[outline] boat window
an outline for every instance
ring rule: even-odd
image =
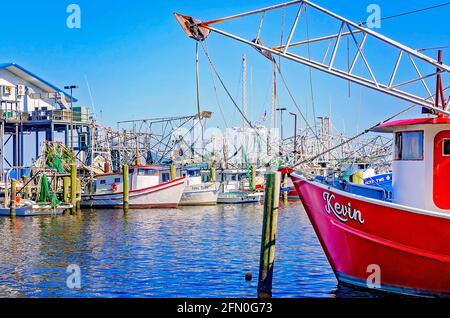
[[[423,160],[423,131],[407,131],[405,132],[400,132],[396,133],[395,138],[395,160]]]
[[[444,139],[443,142],[443,156],[450,156],[450,139]]]
[[[162,181],[162,182],[166,182],[170,180],[170,174],[168,173],[162,173],[161,177]]]
[[[114,184],[115,183],[120,183],[121,182],[121,178],[115,178]]]
[[[100,180],[100,184],[106,184],[106,180]]]
[[[188,176],[192,177],[196,177],[200,175],[199,171],[197,170],[188,170]]]
[[[154,175],[154,170],[150,169],[139,169],[138,174],[142,176],[149,176]]]

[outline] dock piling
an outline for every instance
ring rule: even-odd
[[[70,202],[69,197],[69,192],[70,178],[68,177],[64,177],[63,180],[63,202],[67,204]]]
[[[77,200],[77,173],[76,164],[72,163],[74,164],[71,164],[71,178],[70,176],[71,183],[70,181],[71,191],[70,196],[72,207],[72,212],[74,213],[76,212]]]
[[[284,206],[287,206],[288,204],[288,191],[286,191],[287,181],[286,183],[287,178],[287,174],[283,174],[282,177],[282,187],[284,188],[283,191],[283,202]]]
[[[76,204],[76,208],[78,212],[81,211],[81,179],[77,178],[76,197],[77,195]]]
[[[128,209],[129,199],[129,167],[128,165],[124,165],[123,168],[123,207],[125,211]]]
[[[175,180],[176,178],[176,167],[173,165],[171,165],[170,168],[170,174],[171,180]]]
[[[217,181],[216,171],[216,167],[215,166],[211,166],[210,171],[210,181],[214,183],[215,182]]]
[[[16,196],[17,198],[16,183],[17,182],[15,179],[11,179],[11,189],[10,208],[10,215],[11,217],[15,217],[16,215]]]
[[[251,167],[250,176],[250,188],[251,190],[255,190],[256,188],[255,189],[256,172],[256,168],[253,164]]]
[[[281,179],[281,174],[278,172],[269,172],[266,176],[266,184],[264,208],[261,243],[260,262],[258,285],[258,298],[272,298],[272,283],[275,254],[275,248],[278,214]]]

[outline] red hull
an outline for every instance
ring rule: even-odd
[[[299,195],[297,191],[294,186],[294,188],[291,189],[288,193],[288,199],[291,200],[300,200],[300,199]]]
[[[306,180],[293,173],[292,178],[306,211],[331,265],[339,281],[367,287],[367,281],[373,272],[373,265],[379,265],[382,290],[409,294],[428,295],[450,295],[450,216],[442,213],[418,210],[351,194],[314,182]]]

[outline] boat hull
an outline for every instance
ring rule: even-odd
[[[130,191],[129,198],[128,207],[137,209],[144,208],[173,208],[178,206],[185,187],[185,178],[180,178],[162,184],[144,189]],[[109,208],[123,208],[123,193],[108,193],[104,194],[83,195],[81,205],[84,207]]]
[[[218,190],[214,189],[189,190],[185,190],[181,198],[179,206],[199,206],[216,205],[218,197]]]
[[[71,208],[73,205],[60,206],[53,208],[48,205],[29,205],[25,206],[16,208],[15,216],[20,217],[43,216],[59,215],[63,214],[65,210]],[[10,216],[10,208],[0,208],[0,216]]]
[[[231,193],[223,193],[219,194],[217,201],[217,203],[222,204],[250,204],[259,203],[261,200],[261,195],[251,193],[241,192],[235,192]]]
[[[293,173],[291,177],[303,203],[305,209],[330,263],[339,281],[367,288],[378,288],[385,291],[417,295],[450,295],[450,230],[450,218],[448,214],[415,209],[387,202],[350,194],[304,178]],[[379,285],[374,281],[375,277],[379,278]]]

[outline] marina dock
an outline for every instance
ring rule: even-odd
[[[384,16],[378,4],[331,5],[329,9],[308,0],[297,0],[276,4],[243,4],[239,9],[212,2],[207,9],[198,4],[172,3],[167,7],[152,3],[108,8],[117,14],[81,24],[81,16],[96,16],[94,4],[69,5],[65,31],[52,30],[51,37],[36,26],[37,37],[26,47],[17,39],[19,50],[30,52],[30,57],[6,45],[24,63],[0,62],[0,297],[49,298],[257,298],[260,304],[271,304],[271,298],[346,298],[449,297],[450,289],[450,223],[450,111],[448,49],[449,34],[435,30],[449,30],[444,11],[450,9],[450,2]],[[396,20],[417,15],[436,14],[428,20],[396,24]],[[354,12],[372,13],[360,23]],[[31,48],[42,52],[42,61]],[[385,19],[397,26],[389,28]],[[53,36],[66,40],[56,43]],[[91,88],[87,74],[94,80]],[[390,8],[402,9],[389,2]]]

